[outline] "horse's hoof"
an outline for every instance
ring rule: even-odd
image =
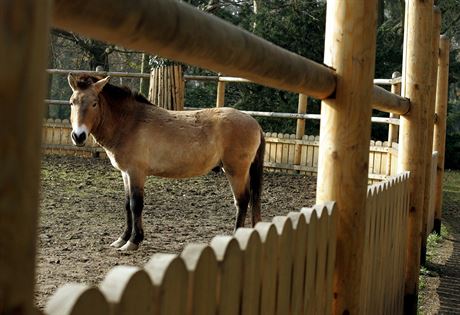
[[[123,251],[133,251],[138,249],[139,247],[139,245],[135,244],[130,241],[126,242],[122,247],[118,248],[118,250]]]
[[[125,245],[127,242],[121,238],[118,238],[117,240],[110,244],[110,246],[118,249]]]

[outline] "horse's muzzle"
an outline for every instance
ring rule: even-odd
[[[71,137],[74,144],[75,145],[80,147],[85,145],[85,144],[87,137],[85,132],[83,132],[79,134],[77,134],[73,131],[72,130]]]

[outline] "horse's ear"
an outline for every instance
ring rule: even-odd
[[[73,92],[74,91],[77,89],[77,82],[75,78],[72,74],[73,73],[69,73],[67,78],[68,80],[69,85]]]
[[[109,82],[110,78],[110,76],[108,76],[104,78],[94,83],[93,82],[93,86],[97,93],[100,93],[105,85]]]

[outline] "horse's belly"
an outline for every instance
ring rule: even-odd
[[[201,156],[193,156],[187,155],[183,156],[171,155],[168,159],[167,157],[156,159],[155,157],[150,165],[149,175],[173,178],[186,178],[204,175],[207,173],[220,163],[219,158],[215,155],[211,155],[201,154]]]

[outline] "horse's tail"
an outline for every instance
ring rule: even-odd
[[[254,159],[250,167],[250,201],[252,217],[252,224],[254,225],[261,220],[261,198],[263,179],[263,168],[265,148],[265,141],[263,133],[261,131],[260,136],[260,143],[258,148]]]

